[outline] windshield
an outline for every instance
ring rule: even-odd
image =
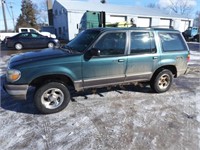
[[[82,32],[75,38],[67,44],[64,47],[64,48],[77,51],[80,52],[82,52],[88,48],[97,37],[99,35],[100,31],[94,30],[86,30]]]

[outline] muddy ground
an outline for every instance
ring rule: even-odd
[[[189,44],[191,51],[190,73],[174,80],[174,83],[168,92],[161,94],[156,94],[152,92],[149,86],[132,85],[121,87],[98,89],[95,94],[90,90],[83,92],[73,94],[73,98],[68,107],[61,112],[49,115],[40,115],[33,104],[32,100],[34,89],[29,90],[28,101],[19,102],[14,100],[4,92],[1,85],[0,130],[0,149],[9,150],[13,149],[17,150],[21,149],[46,150],[87,150],[91,149],[108,150],[185,150],[200,150],[200,48],[199,44]],[[1,55],[1,74],[3,74],[5,69],[6,63],[9,59],[10,55]],[[1,76],[1,81],[4,82],[4,76]]]

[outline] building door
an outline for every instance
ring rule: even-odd
[[[109,20],[106,20],[110,23],[122,22],[126,21],[126,16],[123,16],[111,15]]]
[[[139,27],[150,27],[151,25],[151,18],[144,17],[140,17],[137,19],[137,23],[136,26]]]
[[[190,21],[186,20],[181,20],[180,26],[179,27],[179,31],[184,32],[190,25]]]
[[[169,28],[171,25],[171,21],[172,23],[171,19],[160,19],[159,23],[159,27],[160,26],[164,28]]]

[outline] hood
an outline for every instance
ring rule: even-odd
[[[42,60],[55,58],[69,55],[74,55],[73,53],[69,53],[68,51],[61,49],[56,49],[48,48],[46,49],[39,50],[23,53],[19,54],[11,58],[10,62],[10,66],[12,69],[12,67],[20,64],[25,63],[36,61]]]

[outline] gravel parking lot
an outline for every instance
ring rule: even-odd
[[[13,100],[10,96],[6,94],[2,87],[4,76],[1,76],[1,85],[0,130],[0,149],[8,150],[13,149],[23,149],[44,150],[42,149],[55,150],[63,149],[72,150],[86,150],[90,149],[109,150],[144,150],[148,149],[155,150],[199,150],[200,148],[200,44],[189,43],[191,51],[190,72],[186,75],[180,77],[174,80],[174,83],[168,92],[160,94],[153,93],[148,85],[130,85],[121,87],[105,88],[96,90],[90,90],[74,94],[72,100],[66,109],[59,113],[48,115],[42,115],[38,113],[33,104],[32,100],[34,89],[30,89],[28,100],[21,102]],[[6,64],[9,59],[11,54],[7,55],[1,55],[0,65],[1,63],[0,73],[4,75]]]

